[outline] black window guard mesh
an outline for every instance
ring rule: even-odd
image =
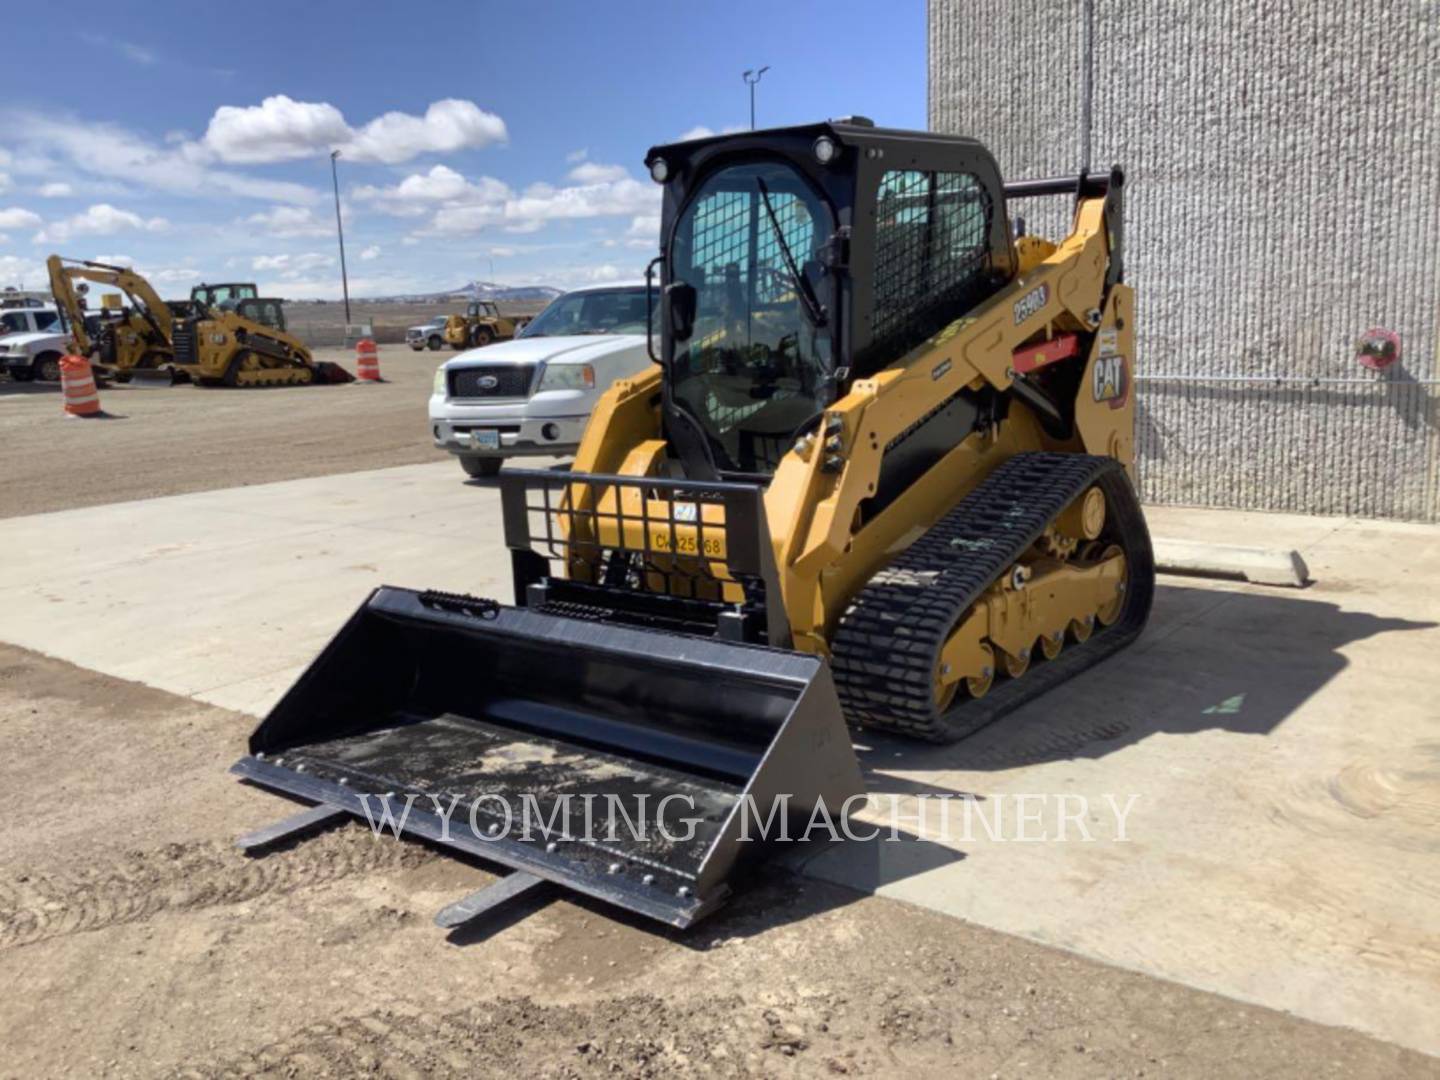
[[[989,239],[993,210],[991,195],[974,174],[893,170],[884,173],[877,193],[872,349],[886,356],[905,352],[938,331],[987,285],[992,263]]]

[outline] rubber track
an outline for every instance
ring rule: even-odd
[[[429,849],[413,844],[395,844],[391,837],[379,838],[360,826],[321,835],[289,850],[278,850],[262,858],[249,857],[226,843],[172,844],[159,849],[128,854],[108,865],[75,872],[19,874],[0,881],[0,948],[27,945],[49,938],[142,921],[167,911],[187,911],[243,902],[268,894],[282,894],[374,870],[417,866],[433,856]]]
[[[1113,458],[1070,453],[1019,453],[999,466],[968,496],[860,591],[842,616],[832,640],[832,667],[843,710],[850,722],[937,742],[953,742],[996,720],[1128,644],[1144,626],[1153,596],[1154,566],[1149,537],[1135,494],[1120,463]],[[1099,484],[1107,500],[1107,523],[1101,539],[1120,544],[1127,557],[1128,583],[1122,614],[1110,628],[1099,628],[1083,646],[1070,642],[1056,660],[1043,662],[1037,650],[1029,671],[1017,679],[998,678],[984,697],[971,700],[962,688],[948,712],[939,715],[933,701],[933,678],[943,642],[977,598],[1041,536],[1047,524],[1092,484]]]

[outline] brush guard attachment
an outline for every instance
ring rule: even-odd
[[[505,540],[512,553],[516,601],[529,608],[577,618],[789,648],[793,644],[781,597],[761,486],[737,482],[681,480],[549,470],[507,470],[500,475]]]
[[[249,752],[231,770],[247,780],[318,804],[316,821],[328,807],[453,847],[678,927],[686,927],[724,900],[736,865],[778,831],[777,811],[801,832],[822,800],[834,819],[864,787],[826,663],[817,657],[747,644],[572,619],[465,596],[382,587],[373,593],[251,736]]]

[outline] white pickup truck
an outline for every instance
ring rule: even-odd
[[[495,476],[506,457],[526,455],[568,455],[576,451],[597,398],[617,379],[637,374],[650,363],[646,350],[646,286],[642,283],[591,287],[570,292],[557,298],[514,339],[465,352],[438,367],[428,411],[435,445],[454,454],[469,477]]]
[[[59,381],[59,360],[65,353],[68,338],[57,310],[52,307],[25,307],[0,310],[0,370],[6,371],[16,381],[34,380]]]

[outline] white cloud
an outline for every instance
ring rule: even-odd
[[[432,216],[420,235],[472,234],[497,225],[512,234],[534,233],[551,221],[613,216],[657,215],[661,189],[628,176],[621,167],[600,165],[581,164],[570,175],[595,177],[595,180],[563,186],[537,182],[518,194],[498,178],[484,177],[471,181],[447,166],[437,164],[427,172],[411,174],[390,188],[360,187],[352,192],[356,200],[371,204],[386,213],[402,217]]]
[[[250,215],[239,222],[253,231],[257,231],[276,238],[292,238],[328,235],[332,227],[328,220],[320,218],[309,208],[290,206],[276,206],[270,210]]]
[[[472,102],[458,99],[445,99],[429,105],[423,118],[397,112],[386,113],[362,127],[344,153],[353,160],[395,164],[425,153],[450,153],[507,141],[508,133],[504,122],[499,116],[481,109]]]
[[[157,61],[157,55],[150,49],[135,43],[95,33],[82,33],[80,36],[83,41],[92,46],[113,49],[134,63],[143,66],[153,66]]]
[[[282,254],[270,256],[257,256],[252,261],[252,269],[259,271],[275,271],[280,273],[282,278],[296,276],[315,269],[332,266],[335,262],[334,257],[318,253],[306,253],[302,254]]]
[[[216,108],[201,143],[223,161],[242,164],[269,163],[311,156],[350,141],[351,130],[339,109],[328,103],[296,102],[284,94],[264,98],[259,106],[223,106]]]
[[[400,163],[425,153],[448,153],[506,141],[508,135],[503,119],[469,101],[448,98],[431,104],[423,116],[390,111],[355,129],[348,124],[341,110],[327,102],[298,102],[282,94],[265,98],[259,106],[220,106],[212,116],[201,145],[221,161],[240,164],[270,163],[297,159],[340,149],[344,158],[357,162]]]
[[[36,228],[43,224],[40,216],[28,210],[17,207],[11,207],[6,209],[0,209],[0,229],[9,228],[19,229],[26,228]]]
[[[362,250],[359,256],[362,261],[370,261],[376,259],[381,255],[382,251],[381,247],[377,245],[371,245]]]
[[[37,189],[39,196],[47,198],[58,198],[71,196],[75,192],[71,184],[63,182],[50,182],[42,185]]]
[[[571,152],[566,155],[566,162],[572,164],[578,163],[587,159],[589,153],[588,148],[581,148]]]
[[[116,46],[122,54],[136,63],[145,66],[153,65],[156,61],[156,55],[150,50],[144,47],[130,42],[118,41]]]
[[[135,264],[134,258],[130,256],[122,254],[101,254],[94,256],[93,261],[110,265],[115,265],[133,268]]]
[[[618,215],[632,215],[655,212],[660,200],[660,186],[626,177],[618,180],[567,187],[557,187],[543,183],[532,184],[519,198],[507,202],[505,212],[507,220],[519,223]]]
[[[0,255],[0,286],[28,284],[33,288],[48,280],[44,264],[26,258],[4,255]]]
[[[206,277],[201,271],[190,267],[163,267],[144,270],[144,276],[155,285],[177,287],[187,290],[194,285],[201,283]],[[211,281],[215,280],[212,274]]]
[[[0,193],[10,190],[13,186],[13,181],[9,174],[4,172],[0,172]]]
[[[568,179],[581,183],[588,184],[618,181],[627,178],[629,174],[627,169],[623,166],[617,165],[607,165],[594,162],[584,162],[571,169],[567,175]]]
[[[355,188],[351,195],[359,201],[371,203],[384,213],[402,217],[420,216],[441,207],[479,207],[503,204],[513,193],[509,186],[492,177],[483,177],[472,183],[455,170],[443,165],[435,165],[426,173],[409,175],[396,185],[384,188],[366,185]]]
[[[35,235],[35,242],[64,242],[75,236],[88,235],[109,235],[125,230],[162,231],[168,228],[169,223],[164,218],[156,217],[147,219],[136,213],[118,208],[108,203],[91,205],[86,211],[63,220],[53,222]]]
[[[657,249],[659,245],[660,223],[660,216],[658,212],[651,214],[645,214],[634,216],[623,238],[626,247],[639,250],[648,249]]]
[[[705,125],[696,125],[679,136],[676,141],[682,142],[713,137],[718,134],[730,134],[742,131],[747,129],[739,125],[726,125],[719,132]]]
[[[162,146],[144,136],[112,124],[85,122],[71,115],[19,111],[0,116],[0,130],[10,133],[22,143],[23,170],[18,161],[16,170],[43,176],[60,174],[72,180],[76,175],[105,177],[132,185],[170,193],[214,197],[237,196],[300,204],[318,202],[322,193],[299,183],[259,178],[213,167],[213,155],[200,144],[189,142]]]
[[[408,235],[401,239],[402,245],[409,247],[416,246],[422,243],[421,238],[413,235]]]

